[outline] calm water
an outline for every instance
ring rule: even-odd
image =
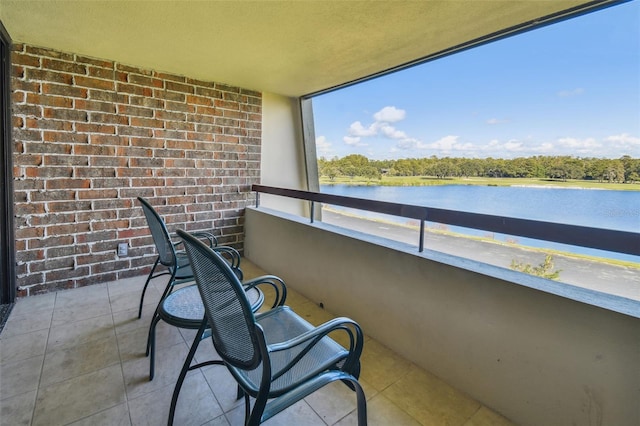
[[[321,185],[321,192],[331,194],[463,211],[592,227],[636,232],[640,232],[640,191],[618,191],[527,187],[498,187],[459,185],[408,187],[330,185]],[[547,247],[560,250],[639,262],[639,257],[553,243],[537,241],[518,237],[518,243],[538,247]],[[487,232],[455,227],[448,227],[452,231],[472,235],[484,236]],[[369,217],[381,217],[381,216],[355,210],[356,214]],[[401,218],[384,217],[388,220],[407,221]],[[506,236],[495,236],[495,238],[505,240]]]

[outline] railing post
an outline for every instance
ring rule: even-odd
[[[419,252],[423,252],[424,248],[424,234],[425,222],[426,221],[422,220],[420,222],[420,228],[419,247]]]
[[[311,201],[310,212],[310,222],[313,223],[314,223],[314,209],[315,205],[314,201]]]
[[[259,206],[260,193],[256,191],[256,208],[260,207]]]

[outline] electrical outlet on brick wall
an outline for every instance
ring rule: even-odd
[[[118,246],[118,256],[120,257],[124,257],[128,255],[128,245],[125,241],[125,243],[119,243]]]

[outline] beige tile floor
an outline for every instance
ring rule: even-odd
[[[143,319],[137,320],[137,305],[145,276],[21,299],[14,308],[0,337],[0,425],[165,425],[173,387],[194,335],[193,330],[181,330],[162,323],[158,326],[156,372],[153,382],[148,380],[149,361],[144,352],[150,318],[163,286],[163,278],[157,279],[146,297]],[[402,358],[371,338],[366,338],[363,356],[361,381],[368,399],[368,421],[370,425],[450,425],[454,426],[511,425],[509,421]],[[242,425],[244,416],[243,402],[235,400],[235,385],[225,367],[212,366],[189,372],[179,399],[175,425]],[[333,383],[264,423],[271,425],[356,425],[354,394],[340,383]],[[330,314],[291,289],[286,303],[315,325],[331,318]],[[210,359],[215,356],[212,346],[207,340],[198,348],[197,359]],[[244,259],[243,268],[248,278],[264,273]]]

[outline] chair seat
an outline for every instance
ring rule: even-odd
[[[194,329],[199,329],[205,314],[205,311],[199,291],[195,284],[179,289],[173,292],[163,300],[159,307],[158,314],[162,320],[170,324],[181,328]],[[260,308],[264,300],[264,294],[258,288],[250,288],[246,293],[253,312]]]
[[[177,281],[186,279],[193,280],[193,272],[188,258],[185,252],[177,252],[176,255],[177,269],[175,277]]]
[[[272,382],[270,393],[270,397],[277,397],[287,392],[300,383],[312,377],[333,367],[348,356],[348,351],[329,337],[325,336],[291,368],[284,374]],[[293,311],[287,306],[282,306],[256,316],[256,322],[263,328],[268,346],[269,345],[286,341],[316,328]],[[275,375],[281,369],[289,364],[302,352],[306,349],[310,342],[306,343],[287,350],[271,352],[270,356],[272,372]],[[258,392],[262,371],[261,366],[253,370],[234,369],[239,378],[250,391]]]

